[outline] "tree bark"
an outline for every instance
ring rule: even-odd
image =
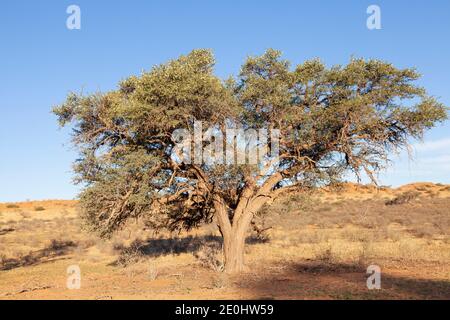
[[[245,267],[244,258],[246,236],[253,217],[271,197],[270,194],[273,187],[277,182],[281,180],[281,174],[275,174],[266,181],[258,190],[254,190],[254,183],[249,183],[242,193],[231,222],[228,213],[229,208],[222,199],[218,195],[214,199],[215,208],[219,229],[223,238],[224,271],[228,273],[238,273],[244,271]]]
[[[234,220],[232,225],[228,232],[223,234],[223,243],[224,265],[224,271],[228,273],[238,273],[244,271],[245,267],[244,259],[245,247],[245,243],[247,235],[248,230],[253,216],[253,212],[249,210],[246,210],[239,215],[239,219]]]
[[[224,259],[224,271],[228,273],[238,273],[244,271],[244,247],[245,239],[232,235],[232,237],[228,239],[224,238],[224,245],[223,249]]]
[[[238,273],[244,271],[244,260],[245,244],[246,236],[249,224],[238,227],[234,226],[228,236],[224,236],[223,248],[224,258],[224,271],[228,273]]]

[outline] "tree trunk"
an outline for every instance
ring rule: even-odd
[[[238,273],[244,271],[245,266],[244,261],[245,246],[245,242],[250,223],[253,217],[252,211],[243,211],[239,216],[235,216],[236,220],[234,219],[232,226],[228,233],[224,233],[223,236],[224,240],[223,244],[224,264],[225,262],[224,268],[225,272],[230,273]]]
[[[224,268],[225,272],[230,273],[238,273],[244,271],[244,254],[245,250],[246,230],[240,230],[233,228],[228,236],[224,236],[223,248],[224,260]]]
[[[268,191],[274,182],[270,181],[267,187],[265,184],[260,190],[261,192],[252,197],[252,188],[247,188],[244,192],[234,213],[231,222],[228,213],[229,209],[218,195],[214,198],[216,214],[218,225],[223,238],[223,246],[224,268],[225,272],[230,273],[238,273],[244,271],[244,262],[245,242],[248,230],[253,216],[267,201],[270,198],[262,193]]]

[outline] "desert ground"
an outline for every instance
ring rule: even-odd
[[[252,231],[248,235],[246,253],[246,272],[239,275],[229,275],[221,272],[220,237],[214,223],[192,231],[173,234],[165,233],[157,234],[147,229],[138,221],[132,221],[121,231],[108,240],[102,240],[84,230],[77,212],[77,202],[59,200],[0,204],[0,299],[450,299],[450,185],[417,183],[395,189],[351,184],[345,184],[335,189],[323,189],[310,194],[298,193],[285,195],[266,207],[254,222]],[[366,270],[369,265],[378,265],[381,269],[381,290],[368,290],[366,283],[367,277]],[[81,271],[81,289],[67,289],[67,267],[77,264]]]

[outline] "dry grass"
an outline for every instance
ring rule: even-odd
[[[411,185],[396,189],[369,186],[343,185],[338,189],[326,190],[310,195],[300,194],[287,195],[268,206],[255,220],[247,242],[246,255],[248,270],[243,276],[229,276],[222,273],[221,240],[214,224],[189,233],[177,234],[152,234],[139,223],[131,223],[109,241],[103,241],[81,230],[75,202],[53,201],[0,204],[0,297],[13,298],[40,298],[59,299],[86,298],[95,299],[128,298],[173,299],[184,298],[251,299],[294,298],[345,299],[450,298],[450,190],[448,186],[423,183]],[[372,292],[365,287],[365,270],[370,263],[380,265],[383,273],[382,291]],[[83,274],[82,290],[71,291],[65,288],[67,266],[75,264],[79,265]]]

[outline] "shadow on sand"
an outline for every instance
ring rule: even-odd
[[[41,250],[33,251],[25,255],[15,258],[4,259],[0,260],[0,271],[9,270],[14,269],[20,267],[31,266],[51,261],[53,261],[59,257],[60,257],[65,255],[78,245],[71,241],[61,241],[53,240],[50,245],[45,248]]]
[[[326,261],[314,261],[309,260],[272,268],[259,274],[253,273],[237,284],[254,296],[266,299],[446,299],[450,299],[450,281],[432,279],[414,278],[414,274],[408,277],[382,271],[381,276],[381,290],[368,290],[367,283],[366,266],[355,264],[333,263]]]

